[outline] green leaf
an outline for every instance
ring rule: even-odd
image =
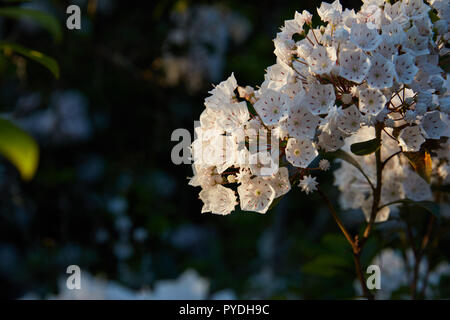
[[[449,54],[445,54],[447,55],[441,56],[439,57],[439,61],[438,65],[447,73],[450,72],[450,56]]]
[[[4,119],[0,119],[0,154],[10,161],[19,171],[23,180],[30,180],[34,175],[38,166],[39,154],[39,149],[37,144],[31,136],[8,120]]]
[[[381,143],[380,139],[376,138],[371,140],[360,142],[352,144],[350,148],[352,152],[353,153],[359,156],[362,156],[374,153],[375,152],[381,147]]]
[[[39,63],[51,71],[54,76],[58,79],[60,73],[59,66],[56,60],[42,53],[35,50],[30,49],[14,43],[4,42],[0,42],[0,49],[3,49],[6,55],[12,51],[20,54],[30,59]]]
[[[45,29],[50,32],[56,42],[61,41],[62,37],[62,29],[57,19],[53,16],[47,13],[40,11],[31,9],[16,7],[6,7],[4,8],[0,8],[0,15],[6,17],[16,19],[26,19],[35,22]]]
[[[429,17],[432,23],[434,23],[439,20],[440,20],[436,13],[432,10],[431,10],[428,12],[429,16]]]
[[[351,164],[359,170],[366,179],[370,185],[373,190],[375,188],[374,187],[368,176],[365,173],[359,164],[351,155],[341,149],[336,151],[325,154],[325,157],[331,159],[338,158],[347,162]]]
[[[268,211],[272,209],[277,206],[283,197],[284,196],[280,196],[280,197],[275,198],[272,202],[268,210]]]
[[[428,151],[420,151],[416,152],[403,152],[403,153],[408,159],[413,168],[423,179],[429,183],[430,183],[432,168],[432,162],[430,154]]]
[[[415,201],[405,198],[407,199],[403,199],[395,201],[385,204],[382,206],[380,208],[396,204],[402,204],[414,206],[422,208],[434,215],[438,218],[440,218],[440,208],[438,204],[432,201]]]
[[[324,277],[333,277],[337,275],[342,272],[342,269],[349,268],[351,264],[347,258],[348,257],[343,257],[331,254],[327,254],[325,255],[321,255],[309,262],[305,264],[302,268],[302,272],[309,274],[318,275]]]

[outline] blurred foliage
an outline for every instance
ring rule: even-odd
[[[33,177],[37,168],[39,153],[38,147],[35,141],[24,131],[16,126],[10,121],[4,119],[0,119],[0,153],[14,164],[19,170],[23,179],[28,180]]]

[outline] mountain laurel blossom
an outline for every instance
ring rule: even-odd
[[[391,4],[382,0],[366,0],[359,11],[344,9],[338,0],[332,3],[322,3],[317,11],[323,23],[319,26],[312,26],[312,16],[309,12],[295,13],[294,19],[286,21],[274,40],[276,63],[267,68],[264,82],[257,88],[239,86],[233,74],[210,91],[196,131],[197,137],[191,146],[194,174],[190,181],[191,185],[201,187],[200,198],[204,204],[202,211],[222,215],[230,214],[239,203],[241,210],[267,213],[276,199],[285,195],[297,184],[307,195],[319,189],[316,174],[330,169],[330,160],[339,158],[340,167],[334,171],[335,184],[341,193],[340,204],[343,209],[362,209],[368,221],[379,222],[387,220],[390,212],[396,210],[400,200],[408,199],[414,201],[434,200],[431,185],[435,183],[447,184],[449,179],[447,172],[450,161],[449,128],[450,95],[447,75],[439,63],[443,56],[449,54],[448,48],[450,12],[447,0],[404,0]],[[418,168],[417,158],[428,158],[432,166],[431,174],[426,177]],[[352,161],[342,157],[342,152],[352,156]],[[354,151],[362,144],[364,151]],[[435,22],[431,18],[430,11],[434,11]]]

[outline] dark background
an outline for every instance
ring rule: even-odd
[[[275,63],[272,40],[286,19],[292,19],[295,11],[308,10],[315,15],[317,1],[260,1],[256,2],[228,1],[143,1],[135,4],[127,1],[91,1],[32,1],[37,8],[53,13],[62,23],[64,32],[63,40],[56,44],[44,30],[14,20],[2,19],[0,29],[2,37],[45,53],[57,60],[62,71],[58,81],[40,64],[27,61],[24,74],[19,74],[17,64],[7,64],[1,72],[0,111],[10,114],[36,137],[42,150],[37,176],[30,183],[24,183],[13,166],[2,159],[0,168],[0,298],[19,298],[30,292],[42,297],[58,291],[58,281],[69,264],[76,264],[85,270],[133,289],[151,288],[158,279],[176,279],[185,269],[193,269],[211,282],[210,293],[230,288],[237,298],[349,298],[355,296],[353,264],[349,248],[317,194],[307,196],[295,187],[277,207],[265,215],[237,211],[226,217],[200,213],[202,204],[198,197],[199,188],[188,186],[188,178],[192,173],[190,165],[173,165],[169,156],[174,143],[169,140],[175,128],[186,128],[193,132],[193,123],[204,109],[203,101],[213,84],[226,79],[233,71],[240,85],[257,86],[263,82],[265,68]],[[164,80],[165,74],[159,63],[167,47],[167,37],[179,21],[173,18],[174,12],[193,10],[200,5],[211,6],[228,14],[237,14],[246,22],[249,32],[241,43],[231,40],[229,29],[221,43],[223,54],[219,55],[224,67],[204,72],[199,85],[192,89],[189,71],[178,83],[168,85]],[[65,8],[72,3],[80,4],[83,18],[81,31],[70,31],[65,28]],[[384,246],[396,241],[395,235],[382,241],[371,240],[363,258],[365,265]],[[332,174],[326,173],[319,178],[326,191],[337,204],[337,189],[332,186]],[[360,211],[343,214],[343,218],[355,232],[355,224],[364,220]],[[184,56],[192,44],[169,47],[172,54]],[[74,104],[77,111],[67,114],[56,111],[61,103]],[[46,128],[48,109],[57,114],[51,129]],[[360,1],[343,1],[344,7],[359,9]],[[212,54],[218,48],[207,42],[199,44]],[[195,32],[210,33],[210,25]],[[225,24],[224,20],[216,20],[219,26]]]

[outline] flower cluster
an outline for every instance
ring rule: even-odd
[[[296,184],[306,193],[316,191],[318,183],[314,173],[330,169],[329,155],[352,151],[350,146],[357,142],[367,142],[368,146],[376,144],[371,152],[356,153],[353,161],[343,162],[335,174],[335,183],[342,193],[342,205],[346,208],[362,208],[368,218],[370,214],[373,194],[371,192],[377,181],[377,165],[374,150],[380,150],[383,163],[381,198],[377,221],[385,221],[389,215],[389,203],[406,198],[416,201],[431,199],[430,180],[417,169],[415,157],[433,162],[433,182],[448,183],[448,166],[450,162],[449,128],[450,96],[447,90],[447,75],[440,65],[449,56],[448,47],[450,13],[447,0],[433,0],[427,4],[420,0],[405,0],[391,3],[380,0],[365,0],[359,12],[344,9],[337,0],[331,4],[323,2],[317,11],[324,25],[314,27],[310,12],[295,13],[294,19],[286,21],[274,40],[276,63],[267,68],[264,81],[258,89],[239,86],[233,74],[225,81],[215,87],[205,101],[206,108],[200,116],[200,125],[195,130],[197,136],[192,145],[194,176],[189,183],[194,186],[201,186],[200,198],[204,203],[202,211],[225,215],[233,211],[239,202],[242,210],[265,213],[276,198],[283,196]]]

